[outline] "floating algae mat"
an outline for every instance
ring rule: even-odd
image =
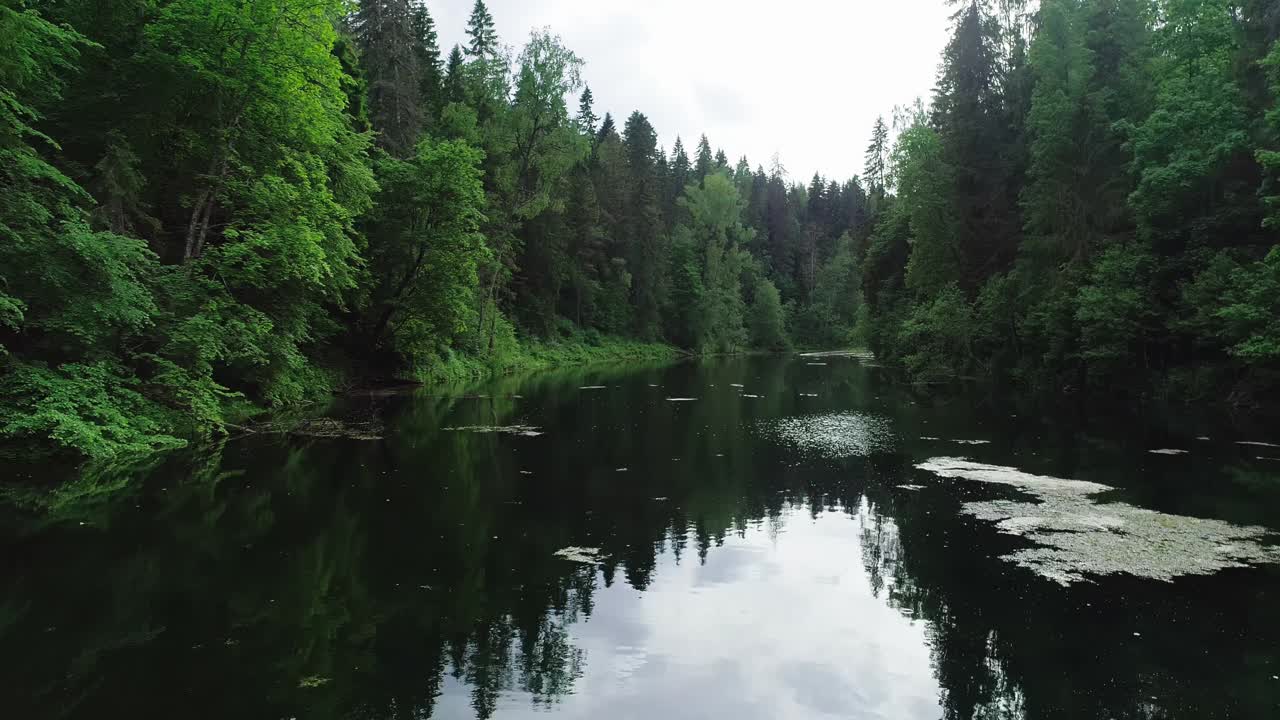
[[[935,457],[915,466],[939,476],[1009,486],[1034,497],[1034,501],[999,500],[964,503],[963,513],[994,523],[1001,532],[1021,536],[1036,543],[1036,547],[1019,550],[1002,558],[1064,585],[1088,580],[1088,576],[1121,573],[1165,581],[1184,575],[1208,575],[1227,568],[1280,562],[1280,537],[1264,527],[1236,525],[1218,520],[1172,515],[1123,503],[1100,503],[1094,495],[1114,488],[1103,484],[1034,475],[1009,467],[982,464],[959,458]]]
[[[818,414],[767,420],[757,423],[757,430],[762,434],[780,443],[794,448],[804,455],[832,459],[869,455],[873,453],[893,451],[897,440],[886,417],[863,412],[844,412],[842,413]]]
[[[600,561],[600,550],[596,548],[571,546],[557,551],[552,555],[565,560],[586,564],[594,564]]]

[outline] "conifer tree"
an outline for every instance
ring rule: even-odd
[[[594,136],[596,132],[596,124],[599,119],[593,111],[593,94],[588,84],[584,89],[580,97],[579,108],[577,119],[579,126],[587,135],[592,136],[594,142]]]
[[[466,34],[470,38],[466,48],[466,54],[471,58],[477,60],[485,60],[493,58],[496,54],[498,47],[498,42],[493,18],[483,0],[476,0],[467,25]]]
[[[460,46],[455,44],[451,51],[447,60],[442,91],[444,103],[461,103],[466,101],[466,87],[464,73],[464,57]]]
[[[412,15],[420,73],[420,97],[424,107],[427,124],[431,125],[444,103],[443,93],[444,71],[435,23],[423,0],[414,0],[412,7]]]
[[[863,176],[872,192],[883,192],[885,188],[887,167],[889,151],[888,142],[888,131],[882,116],[878,116],[873,126],[871,141],[866,151]]]
[[[712,152],[707,136],[704,133],[700,138],[697,149],[694,176],[694,178],[700,185],[708,175],[713,171],[713,164],[714,160]]]
[[[423,128],[423,83],[425,79],[421,39],[427,27],[409,0],[364,0],[355,16],[354,33],[361,50],[369,96],[370,118],[378,134],[378,143],[394,155],[403,156],[410,154]]]

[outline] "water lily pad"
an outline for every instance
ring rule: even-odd
[[[993,523],[1003,533],[1025,537],[1035,543],[1035,547],[1016,551],[1002,558],[1064,585],[1098,576],[1120,573],[1164,581],[1185,575],[1208,575],[1227,568],[1280,562],[1280,545],[1270,544],[1278,536],[1264,527],[1236,525],[1219,520],[1173,515],[1118,502],[1101,503],[1095,495],[1114,488],[1099,483],[1034,475],[1013,468],[976,463],[963,458],[936,457],[915,466],[939,476],[1009,486],[1031,496],[1031,500],[996,500],[964,503],[963,513]]]

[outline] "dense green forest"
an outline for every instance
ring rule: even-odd
[[[464,46],[442,52],[427,4],[413,0],[0,0],[0,435],[102,458],[180,444],[265,407],[289,407],[358,380],[479,373],[516,367],[541,351],[552,359],[664,352],[656,342],[704,353],[865,344],[920,383],[984,375],[1047,388],[1116,388],[1258,402],[1280,385],[1280,6],[1265,0],[1071,0],[958,2],[933,95],[875,124],[862,177],[792,182],[776,157],[768,169],[714,150],[707,137],[659,148],[656,130],[640,110],[620,121],[596,108],[578,57],[548,30],[534,31],[517,52],[503,45],[483,0],[475,1]],[[833,134],[865,132],[826,118]],[[856,74],[832,91],[856,92]]]

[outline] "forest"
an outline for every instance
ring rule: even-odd
[[[463,46],[441,49],[428,3],[414,0],[0,0],[0,438],[103,460],[160,449],[219,432],[265,408],[287,409],[361,382],[390,378],[442,379],[578,358],[865,346],[920,385],[983,377],[1053,392],[1101,392],[1262,405],[1280,389],[1280,9],[1275,0],[964,0],[952,3],[952,28],[931,96],[894,109],[869,129],[823,120],[834,134],[871,133],[861,177],[792,180],[779,159],[733,159],[704,136],[659,147],[657,131],[640,109],[617,117],[594,104],[581,59],[550,30],[535,30],[515,49],[501,42],[492,12],[475,0]],[[856,72],[832,87],[856,93]]]

